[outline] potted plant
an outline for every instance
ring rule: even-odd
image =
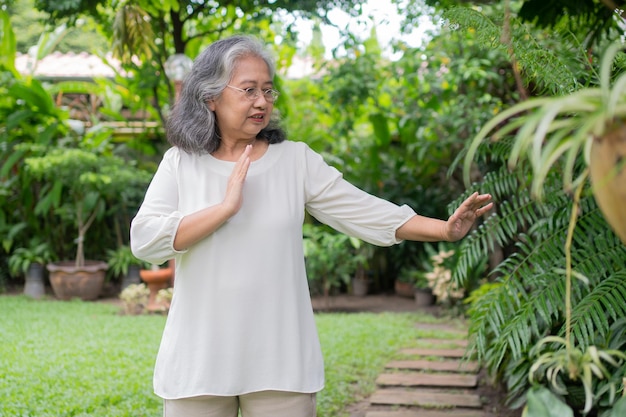
[[[403,284],[396,288],[396,293],[401,292],[400,295],[414,298],[417,306],[428,306],[434,304],[434,296],[425,272],[413,267],[405,267],[399,273],[397,281]]]
[[[24,247],[18,248],[9,256],[8,261],[9,272],[14,276],[23,274],[25,278],[24,294],[35,299],[39,299],[45,295],[44,271],[43,266],[54,258],[50,247],[47,242],[42,242],[37,239],[32,239],[29,247]]]
[[[88,230],[95,221],[103,217],[106,209],[106,197],[128,186],[124,180],[133,176],[119,174],[132,169],[125,161],[112,155],[100,154],[94,151],[75,148],[52,148],[41,156],[26,158],[25,163],[27,171],[37,180],[42,182],[44,190],[34,212],[45,212],[52,210],[64,220],[73,225],[76,232],[76,251],[74,260],[48,263],[47,268],[50,273],[50,281],[55,295],[60,299],[66,300],[76,297],[86,300],[92,300],[98,298],[103,286],[106,271],[108,267],[107,262],[96,260],[86,260],[84,250]]]
[[[173,286],[174,268],[174,263],[171,259],[166,265],[166,267],[162,268],[158,265],[153,265],[148,269],[141,269],[139,272],[141,280],[146,284],[149,290],[149,298],[146,307],[148,311],[153,312],[164,311],[164,306],[158,298],[159,291],[167,288]]]
[[[413,274],[414,268],[409,266],[406,266],[401,269],[395,279],[394,284],[394,290],[397,295],[404,297],[413,297],[414,291],[414,278]]]
[[[139,275],[140,269],[148,269],[151,265],[139,259],[133,255],[129,245],[121,245],[116,250],[107,250],[107,256],[108,272],[113,276],[122,277],[122,282],[121,289],[123,290],[132,284],[138,284],[141,282],[140,273]]]
[[[358,265],[364,259],[354,256],[354,250],[359,241],[342,233],[338,233],[326,226],[321,225],[305,224],[303,228],[303,247],[305,258],[307,275],[312,289],[320,288],[325,300],[326,305],[330,307],[330,295],[333,290],[345,285],[349,285]]]

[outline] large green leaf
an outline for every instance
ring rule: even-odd
[[[9,16],[7,12],[0,9],[0,66],[4,67],[12,72],[16,73],[14,64],[16,52],[16,42],[14,33],[11,25]]]
[[[572,409],[548,389],[544,387],[535,387],[527,392],[527,404],[524,410],[523,417],[573,417],[573,413]]]
[[[9,89],[9,94],[25,102],[36,111],[39,113],[48,114],[52,114],[56,112],[56,108],[54,102],[48,93],[44,89],[39,81],[33,79],[29,84],[21,83],[14,83]]]
[[[66,24],[62,24],[56,28],[52,31],[46,31],[41,35],[37,45],[36,53],[35,57],[37,62],[42,59],[53,51],[68,32],[68,27]],[[33,72],[36,66],[36,64],[33,68]]]
[[[615,403],[612,409],[606,417],[621,417],[626,416],[626,397],[622,397]]]

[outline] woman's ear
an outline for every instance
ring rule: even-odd
[[[214,99],[210,99],[206,101],[206,103],[208,107],[211,111],[215,111],[215,101]]]

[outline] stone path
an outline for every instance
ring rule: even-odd
[[[419,339],[419,348],[405,349],[398,352],[398,359],[389,362],[384,372],[377,379],[377,390],[368,398],[366,408],[353,416],[374,417],[495,417],[484,409],[484,404],[478,392],[478,376],[479,368],[477,363],[464,358],[467,341],[464,330],[448,326],[425,324],[417,324],[419,328],[438,330],[438,334],[448,333],[445,338]],[[451,333],[460,333],[463,338],[449,339]]]

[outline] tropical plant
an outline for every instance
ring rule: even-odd
[[[602,392],[609,392],[608,404],[612,405],[615,401],[615,394],[619,388],[618,383],[611,380],[616,371],[626,362],[626,353],[616,349],[600,349],[592,345],[582,349],[575,347],[571,332],[572,309],[571,305],[572,277],[574,273],[572,269],[572,258],[571,254],[573,237],[580,201],[580,194],[585,183],[581,183],[576,190],[569,223],[565,245],[565,333],[564,337],[547,336],[540,340],[531,351],[531,356],[537,357],[529,372],[529,379],[532,383],[545,377],[549,384],[549,388],[556,394],[572,397],[571,389],[566,385],[582,384],[585,398],[582,413],[586,416],[594,406],[599,407]],[[548,343],[552,343],[551,350],[545,353],[541,353],[542,347]],[[603,384],[597,384],[594,380],[607,381]],[[573,403],[571,408],[575,408],[581,404]],[[586,277],[578,275],[578,278],[586,281]]]
[[[14,250],[8,259],[9,272],[14,276],[23,275],[27,272],[30,266],[35,263],[39,264],[43,266],[48,262],[54,260],[54,255],[49,243],[41,240],[37,237],[36,237],[31,240],[29,247],[20,247]]]
[[[315,225],[307,223],[303,228],[303,246],[306,263],[307,275],[313,291],[317,290],[321,292],[328,302],[331,291],[343,285],[348,285],[359,265],[366,261],[364,254],[355,252],[362,243],[357,239],[335,231],[324,225]]]
[[[34,214],[34,208],[39,198],[41,186],[28,176],[24,167],[24,158],[35,155],[61,138],[71,135],[66,123],[68,116],[67,112],[55,106],[54,101],[41,82],[31,76],[19,74],[15,68],[15,36],[8,13],[0,9],[0,144],[0,224],[0,234],[2,234],[2,248],[8,257],[12,256],[14,250],[22,248],[12,260],[12,264],[19,263],[31,255],[24,252],[34,249],[32,239],[40,239],[36,246],[45,242],[52,243],[52,237],[63,237],[63,227],[55,221],[50,213]],[[55,36],[59,38],[63,34],[58,32],[53,36],[40,36],[40,43],[33,48],[33,55],[39,57],[55,43]],[[3,278],[0,274],[0,285]]]
[[[623,90],[626,82],[622,75],[611,85],[610,69],[619,46],[613,44],[602,59],[599,88],[586,87],[566,96],[531,99],[499,114],[481,130],[470,145],[465,165],[465,178],[469,178],[470,164],[490,152],[491,160],[506,160],[514,171],[503,168],[486,176],[484,181],[474,187],[493,194],[500,203],[499,213],[493,216],[463,244],[456,279],[462,280],[465,269],[486,254],[496,241],[500,245],[515,245],[517,249],[494,270],[499,285],[475,299],[470,310],[475,349],[492,374],[503,378],[508,385],[514,405],[520,405],[529,386],[528,376],[537,381],[537,371],[546,371],[547,386],[563,396],[562,366],[566,366],[568,382],[579,386],[584,393],[582,412],[610,410],[616,401],[615,391],[624,390],[619,376],[624,375],[623,358],[618,351],[601,348],[608,345],[611,325],[625,314],[626,286],[624,282],[626,248],[606,224],[601,196],[595,199],[589,189],[587,164],[599,163],[584,157],[592,148],[617,139],[605,136],[620,128],[625,111]],[[592,176],[592,192],[598,196],[598,184],[614,180],[624,168],[615,158],[621,149],[613,141],[614,154],[600,162],[614,177]],[[530,397],[535,405],[547,397],[531,391]],[[574,390],[570,387],[566,401],[576,408]],[[484,137],[495,132],[492,145],[483,144]],[[606,373],[599,359],[613,366]],[[621,224],[618,220],[615,230],[619,232]],[[613,379],[617,371],[618,383]]]
[[[626,213],[623,209],[626,193],[622,185],[626,180],[626,165],[622,162],[626,156],[626,72],[611,83],[611,70],[617,53],[623,46],[618,42],[609,47],[603,57],[599,78],[599,87],[581,89],[567,96],[541,98],[525,101],[500,113],[482,128],[469,147],[466,162],[474,158],[477,148],[488,134],[492,134],[492,141],[516,131],[509,159],[509,167],[514,168],[522,158],[528,160],[532,166],[531,193],[538,198],[543,196],[543,186],[549,173],[553,171],[554,165],[564,158],[562,173],[565,190],[571,190],[591,175],[594,195],[607,219],[621,239],[626,243]],[[577,162],[584,149],[590,169],[576,172]],[[466,163],[464,169],[465,178],[469,182],[470,163]],[[522,115],[528,111],[528,115],[509,120],[513,117]]]
[[[399,271],[396,279],[401,282],[406,283],[412,284],[415,288],[420,289],[430,289],[429,282],[425,275],[424,271],[421,270],[413,266],[405,266]]]
[[[114,276],[120,276],[127,275],[130,267],[133,265],[142,269],[146,269],[150,268],[150,264],[137,258],[133,255],[129,245],[125,244],[120,246],[114,250],[111,249],[107,250],[107,263],[109,267],[107,271]]]

